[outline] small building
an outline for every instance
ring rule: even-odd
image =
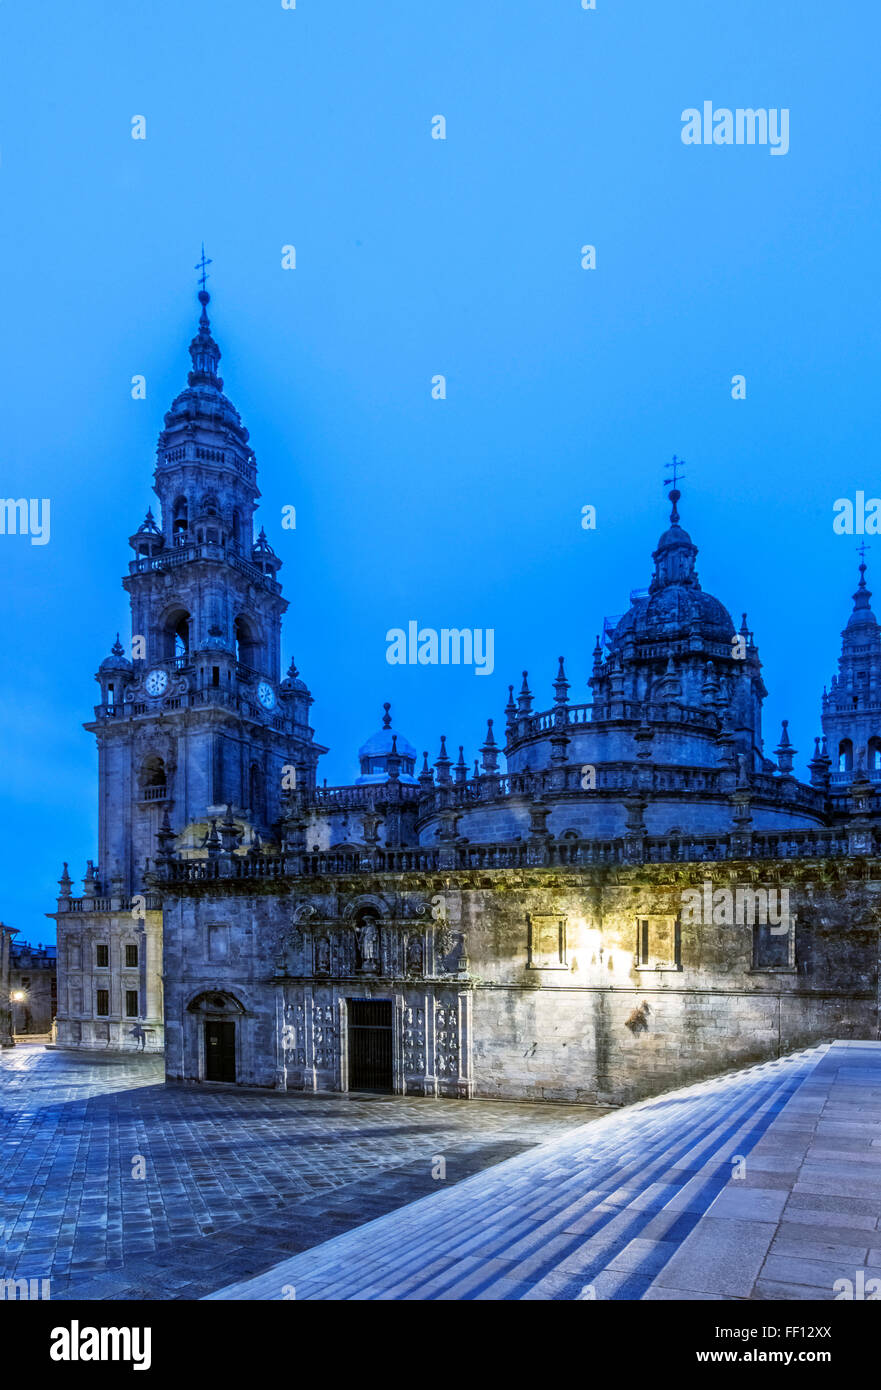
[[[57,1009],[57,989],[56,946],[34,945],[24,942],[13,942],[10,951],[9,992],[13,1036],[45,1035],[51,1032]]]
[[[14,1045],[12,1026],[10,996],[10,959],[12,940],[18,930],[0,922],[0,1047],[10,1047]]]

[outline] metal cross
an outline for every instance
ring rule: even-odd
[[[212,259],[205,257],[205,252],[204,243],[202,243],[201,250],[201,260],[194,268],[201,271],[200,283],[203,292],[205,289],[207,277],[206,267],[212,263]]]
[[[856,548],[861,557],[861,562],[865,565],[865,552],[871,548],[864,540],[859,547]]]
[[[664,479],[664,487],[672,483],[673,487],[677,488],[680,471],[683,469],[684,461],[678,459],[674,453],[672,461],[672,477]]]

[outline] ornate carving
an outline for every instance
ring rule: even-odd
[[[314,1064],[316,1068],[333,1069],[335,1065],[337,1033],[335,1014],[332,1005],[313,1004],[313,1040]]]
[[[459,1053],[458,1010],[454,1007],[435,1001],[436,1070],[439,1075],[453,1077],[459,1075]]]
[[[403,1046],[403,1065],[406,1073],[425,1073],[425,1037],[424,1012],[422,1008],[405,1006],[403,1016],[402,1042]]]

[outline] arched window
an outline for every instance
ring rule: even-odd
[[[148,800],[161,800],[167,796],[167,784],[166,771],[163,759],[157,755],[150,755],[143,761],[140,777],[143,799]]]
[[[236,660],[242,665],[254,670],[259,669],[261,655],[259,637],[255,624],[246,615],[240,615],[236,618],[234,627],[235,639]]]
[[[161,649],[165,659],[175,659],[178,665],[184,665],[188,659],[190,644],[190,614],[185,610],[179,608],[173,610],[166,615],[163,625]]]
[[[870,739],[868,745],[868,760],[869,770],[875,772],[881,772],[881,738],[875,736]]]
[[[838,770],[841,772],[852,771],[853,767],[853,745],[851,739],[845,739],[839,742],[838,759]]]
[[[188,505],[187,500],[184,496],[179,496],[174,502],[172,510],[172,533],[175,544],[181,545],[186,543],[188,536]]]

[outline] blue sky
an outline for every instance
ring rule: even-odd
[[[94,742],[81,728],[98,694],[92,675],[120,629],[127,636],[127,539],[151,501],[152,458],[164,411],[186,379],[200,241],[211,258],[212,316],[227,390],[252,433],[263,496],[261,519],[284,562],[286,640],[315,696],[314,723],[329,782],[356,775],[356,751],[391,699],[397,726],[434,757],[441,731],[473,761],[489,714],[501,723],[507,685],[527,666],[541,708],[549,704],[557,654],[565,653],[573,700],[586,700],[594,634],[650,576],[650,554],[666,521],[662,465],[675,452],[687,461],[681,518],[700,548],[700,580],[738,616],[746,608],[764,663],[766,752],[787,716],[803,776],[856,579],[856,539],[832,534],[832,501],[859,488],[877,494],[879,125],[876,68],[881,12],[874,3],[601,0],[587,13],[576,0],[299,0],[294,12],[274,0],[91,0],[0,5],[0,291],[5,495],[51,498],[51,543],[0,537],[5,622],[0,916],[32,939],[46,939],[62,859],[78,880],[97,840]],[[385,631],[413,619],[427,626],[495,628],[495,673],[387,665]],[[702,104],[790,109],[790,149],[683,146],[681,111]],[[280,530],[281,506],[297,506],[297,531]],[[582,244],[597,245],[597,270],[580,269]],[[297,246],[297,270],[281,269],[282,245]],[[597,531],[580,528],[584,504],[597,506]],[[133,374],[147,376],[147,399],[131,400]],[[434,374],[447,376],[447,400],[431,400]],[[447,140],[430,139],[433,115],[446,116]],[[747,399],[731,400],[733,374],[746,376]],[[147,139],[131,140],[132,116],[146,117]],[[881,591],[881,540],[868,569]]]

